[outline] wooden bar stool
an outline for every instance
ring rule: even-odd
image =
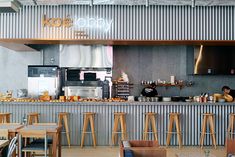
[[[214,146],[215,150],[216,148],[216,141],[215,134],[214,119],[214,114],[212,113],[203,113],[203,118],[202,131],[200,141],[200,145],[202,149],[203,147],[205,134],[207,134],[206,132],[207,122],[209,123],[210,131],[209,135],[210,133],[212,137],[212,142]]]
[[[94,147],[96,147],[96,143],[95,128],[94,121],[94,117],[96,113],[92,112],[88,112],[84,113],[84,121],[82,133],[81,143],[81,147],[83,147],[85,138],[85,134],[90,133],[92,134],[93,144]],[[91,131],[92,132],[87,132],[87,128],[89,124],[90,121]]]
[[[39,123],[39,116],[40,114],[36,112],[31,112],[33,113],[29,113],[28,116],[28,125],[32,125],[34,123]]]
[[[157,113],[145,113],[145,125],[143,133],[143,140],[148,140],[148,135],[149,133],[153,133],[154,134],[154,138],[157,142],[158,140],[157,131],[156,124],[155,115],[156,117]],[[151,123],[151,127],[153,131],[149,132],[149,122]]]
[[[231,137],[232,138],[234,134],[234,124],[235,114],[234,113],[230,113],[229,116],[229,122],[228,129],[227,134],[228,132],[228,137]]]
[[[11,113],[7,113],[9,112],[5,113],[0,113],[0,123],[10,123],[10,117]]]
[[[121,133],[122,135],[122,140],[125,140],[127,137],[126,122],[126,113],[121,112],[117,112],[115,113],[114,114],[114,125],[112,133],[112,144],[114,145],[116,142],[117,137],[118,133]],[[120,120],[121,130],[121,132],[118,131],[119,123]]]
[[[173,127],[175,121],[176,127],[176,132],[178,140],[179,146],[180,149],[182,145],[181,127],[180,126],[180,115],[182,114],[178,113],[170,113],[169,115],[169,119],[170,121],[168,127],[167,137],[166,146],[170,145],[170,144],[172,133],[176,133],[174,132],[173,131]]]
[[[68,144],[69,148],[71,144],[70,139],[69,130],[68,123],[68,119],[69,113],[67,112],[59,112],[58,115],[58,125],[61,126],[62,126],[62,120],[64,123],[65,131],[67,139]]]

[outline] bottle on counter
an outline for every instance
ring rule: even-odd
[[[27,117],[25,113],[22,120],[22,123],[25,127],[27,124]]]

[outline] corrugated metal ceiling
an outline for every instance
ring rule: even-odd
[[[148,5],[189,5],[204,6],[226,5],[235,5],[235,0],[20,0],[18,1],[22,3],[22,5]]]

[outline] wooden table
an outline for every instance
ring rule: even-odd
[[[16,136],[17,132],[17,130],[23,127],[24,126],[20,124],[10,123],[4,123],[0,124],[0,129],[7,129],[9,134],[9,137],[12,138]]]
[[[7,129],[8,131],[8,135],[10,139],[16,136],[17,132],[17,130],[23,127],[23,125],[16,123],[1,123],[0,125],[0,129]],[[14,151],[12,156],[15,157],[16,157],[16,152]]]
[[[0,140],[0,157],[2,155],[2,151],[4,148],[5,147],[9,144],[9,140]]]
[[[176,154],[176,157],[207,157],[204,152],[199,152],[195,153],[190,152],[186,153],[180,153]],[[208,157],[217,157],[211,153],[210,152]]]
[[[9,144],[9,140],[0,140],[0,149],[3,148]]]
[[[19,134],[21,132],[19,131],[24,131],[28,130],[26,131],[35,130],[46,130],[48,136],[52,136],[53,140],[52,146],[53,157],[57,157],[57,144],[58,146],[58,157],[61,157],[61,126],[55,125],[27,125],[22,128],[18,129]]]

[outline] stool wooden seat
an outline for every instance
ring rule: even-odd
[[[120,112],[115,112],[114,115],[114,124],[112,134],[112,144],[114,145],[116,142],[117,137],[118,133],[121,133],[122,134],[121,139],[124,140],[127,138],[126,122],[126,113]],[[118,131],[119,123],[120,120],[121,130],[121,132]]]
[[[66,135],[67,140],[69,148],[71,144],[70,139],[69,131],[68,122],[69,113],[67,112],[59,112],[58,115],[58,125],[61,126],[62,126],[62,122],[63,120],[64,124]]]
[[[169,116],[169,121],[170,121],[168,125],[168,129],[167,136],[166,146],[170,145],[170,144],[172,133],[174,133],[173,131],[174,121],[176,125],[176,132],[178,140],[179,146],[180,149],[182,145],[181,127],[180,126],[180,115],[182,114],[178,113],[170,113]]]
[[[11,113],[7,113],[9,112],[5,113],[0,113],[0,123],[10,123],[10,117]]]
[[[28,125],[32,125],[34,123],[39,123],[39,115],[41,115],[37,112],[31,112],[33,113],[28,113]]]
[[[212,113],[204,113],[203,116],[202,132],[201,134],[200,143],[201,148],[203,148],[204,140],[204,139],[206,132],[207,122],[209,123],[210,131],[210,133],[212,137],[212,142],[214,146],[215,150],[216,148],[216,141],[215,134],[214,119],[214,114]]]
[[[96,147],[96,143],[95,128],[94,121],[94,117],[96,113],[92,112],[87,112],[85,113],[84,114],[84,121],[82,133],[81,143],[81,147],[83,147],[85,138],[85,135],[86,133],[90,133],[91,132],[87,132],[87,128],[90,121],[91,131],[93,142],[93,146]]]
[[[154,140],[158,141],[157,131],[156,124],[155,115],[156,117],[157,113],[152,113],[148,112],[150,113],[145,113],[145,125],[143,133],[143,140],[148,140],[148,133],[150,133],[148,130],[149,128],[149,123],[150,121],[151,125],[153,131],[151,133],[153,133],[154,135]]]
[[[228,132],[228,137],[231,137],[232,138],[234,134],[234,124],[235,114],[234,113],[230,113],[229,116],[229,122],[228,129],[227,134]]]

